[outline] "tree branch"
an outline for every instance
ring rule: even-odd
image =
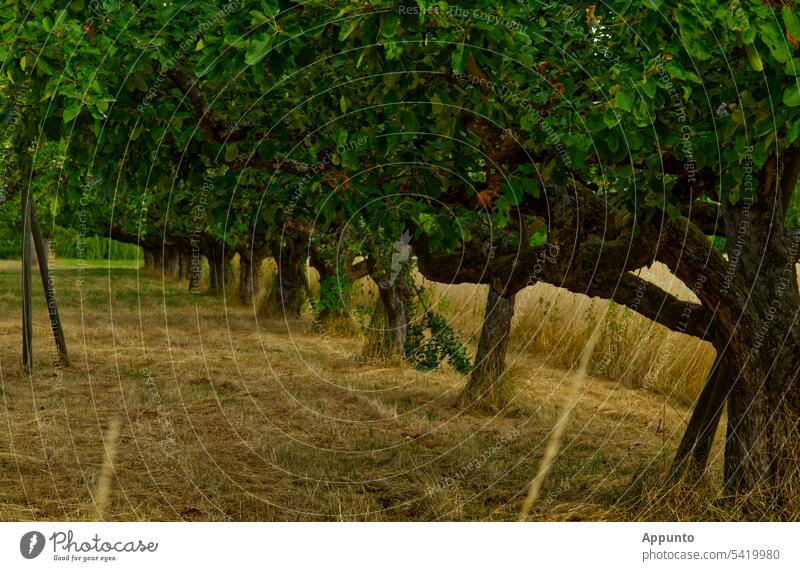
[[[181,92],[198,115],[198,128],[207,140],[216,144],[232,143],[244,140],[249,130],[248,126],[237,128],[231,131],[225,123],[215,118],[205,97],[197,85],[197,80],[180,68],[174,68],[167,71],[166,74],[172,82]]]

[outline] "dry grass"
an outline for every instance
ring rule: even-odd
[[[309,317],[295,323],[259,319],[251,307],[241,308],[218,298],[190,295],[185,286],[124,269],[91,269],[80,286],[73,270],[56,271],[56,283],[73,364],[60,372],[55,369],[42,295],[35,296],[35,374],[27,378],[20,365],[19,273],[0,272],[0,328],[0,520],[96,519],[96,496],[103,490],[102,518],[110,520],[514,520],[559,413],[572,372],[551,354],[539,356],[534,349],[546,347],[543,332],[530,347],[520,337],[535,317],[523,317],[515,327],[516,347],[510,375],[515,379],[511,408],[496,416],[470,416],[452,405],[465,379],[448,369],[425,374],[405,366],[360,364],[360,338],[315,334]],[[707,489],[685,489],[665,484],[664,476],[688,415],[688,408],[636,383],[588,377],[561,439],[562,446],[531,517],[544,520],[731,519],[748,518],[714,493],[720,481],[720,448],[715,447]],[[117,418],[120,424],[112,455],[106,442]],[[450,301],[463,327],[473,317]],[[531,294],[535,308],[544,292],[538,287]],[[484,299],[481,287],[463,300]],[[573,315],[575,332],[586,312]],[[545,326],[558,332],[556,322]]]

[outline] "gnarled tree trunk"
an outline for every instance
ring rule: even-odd
[[[738,228],[747,217],[748,238],[741,247],[737,275],[744,283],[749,295],[738,311],[746,318],[746,327],[737,324],[727,324],[725,333],[733,353],[728,411],[724,474],[727,488],[742,492],[769,489],[782,495],[786,492],[800,490],[800,436],[797,431],[800,418],[800,379],[798,375],[800,360],[800,297],[796,275],[797,245],[785,242],[782,219],[776,220],[770,211],[768,202],[763,201],[750,207],[750,212],[745,215],[742,208],[726,207],[726,228]]]
[[[362,353],[363,358],[370,362],[385,362],[401,360],[405,358],[405,344],[412,305],[413,295],[410,272],[412,267],[410,263],[404,263],[396,276],[387,280],[380,280],[372,277],[378,287],[379,298],[375,305]]]
[[[179,249],[178,270],[177,278],[182,281],[191,279],[192,269],[192,256],[191,252],[182,247]]]
[[[461,405],[491,410],[500,410],[507,402],[508,391],[505,359],[515,306],[515,294],[508,297],[498,294],[490,285],[488,294],[480,339],[473,369],[468,382],[460,397]]]
[[[252,304],[257,297],[260,289],[260,278],[261,266],[267,254],[266,248],[262,247],[253,249],[245,247],[239,251],[239,300],[242,305],[247,305]]]
[[[306,267],[307,257],[305,245],[305,237],[295,232],[287,230],[282,237],[273,241],[270,248],[277,267],[272,286],[262,308],[262,313],[269,317],[300,318],[306,299],[307,282]]]
[[[174,246],[165,244],[163,247],[163,270],[165,275],[175,279],[178,279],[180,275],[180,251]]]
[[[781,197],[773,188],[779,172],[774,162],[766,165],[759,174],[759,183],[755,196],[733,205],[726,201],[721,202],[729,256],[727,272],[712,274],[695,292],[706,307],[715,310],[713,329],[717,347],[724,347],[716,367],[719,371],[710,385],[704,389],[686,435],[679,451],[681,456],[692,450],[694,467],[703,470],[721,406],[720,401],[726,394],[728,415],[725,446],[724,485],[731,492],[757,498],[786,499],[800,489],[800,380],[797,373],[800,360],[800,296],[796,274],[799,242],[798,237],[791,238],[784,225]]]

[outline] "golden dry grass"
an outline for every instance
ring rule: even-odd
[[[534,345],[521,338],[532,327],[525,316],[515,325],[515,346],[511,361],[513,396],[510,408],[497,416],[468,415],[452,405],[465,379],[448,368],[427,374],[402,365],[361,363],[359,336],[318,335],[308,317],[296,322],[260,319],[252,307],[238,307],[223,299],[189,294],[185,285],[123,269],[91,269],[78,285],[75,270],[56,271],[56,283],[73,364],[60,372],[52,366],[52,347],[41,294],[35,297],[35,372],[29,379],[20,367],[19,273],[0,272],[0,328],[0,520],[94,519],[100,511],[108,520],[515,520],[563,404],[565,391],[572,378],[567,349],[561,357],[536,352],[547,346],[543,332]],[[593,376],[586,379],[561,441],[561,448],[531,517],[542,520],[733,519],[744,517],[714,492],[719,486],[720,447],[715,448],[709,480],[698,490],[665,483],[665,474],[689,412],[685,405],[640,383]],[[448,290],[450,308],[465,338],[478,335],[467,306],[475,297],[478,326],[484,290],[475,288],[461,299]],[[106,441],[119,421],[112,457]],[[575,308],[570,336],[584,317]],[[530,292],[535,306],[543,292],[537,286]],[[572,341],[578,355],[581,341]]]

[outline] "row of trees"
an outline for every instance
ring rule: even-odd
[[[271,298],[282,314],[300,313],[307,256],[323,276],[323,290],[344,300],[350,282],[369,275],[378,286],[390,351],[403,354],[413,303],[412,264],[431,281],[490,285],[479,353],[464,399],[501,407],[506,396],[500,377],[516,292],[538,281],[615,301],[670,329],[709,340],[718,356],[676,457],[676,472],[702,473],[723,408],[727,406],[724,485],[734,493],[760,492],[784,499],[798,479],[800,399],[797,365],[800,354],[800,297],[795,269],[800,241],[786,223],[800,171],[800,90],[796,54],[800,25],[792,3],[648,2],[579,2],[569,6],[477,0],[468,8],[437,2],[312,2],[203,0],[189,5],[142,1],[98,5],[88,13],[76,2],[55,13],[51,2],[2,4],[2,87],[14,126],[5,133],[5,201],[15,194],[47,202],[62,223],[143,245],[149,262],[197,282],[198,252],[209,261],[211,290],[223,288],[233,254],[241,259],[240,296],[248,304],[257,290],[259,259],[276,258],[279,286]],[[657,260],[697,295],[697,302],[683,302],[635,273]]]

